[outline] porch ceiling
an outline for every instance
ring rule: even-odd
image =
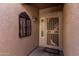
[[[39,9],[45,9],[43,8],[53,7],[61,5],[63,5],[63,3],[23,3],[29,5],[30,5]]]

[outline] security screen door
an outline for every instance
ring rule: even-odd
[[[44,47],[51,47],[61,49],[62,47],[62,14],[59,14],[59,15],[48,17],[41,17],[40,20],[40,26],[39,29],[40,27],[39,36],[39,46]]]
[[[48,18],[47,21],[47,44],[50,45],[55,46],[59,46],[59,18],[58,17],[54,17],[52,18]]]

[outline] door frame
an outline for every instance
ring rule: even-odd
[[[52,14],[50,16],[40,17],[40,22],[41,22],[41,19],[45,19],[46,20],[47,18],[59,17],[59,23],[60,23],[59,27],[60,27],[60,32],[61,34],[60,34],[61,40],[59,40],[60,43],[59,43],[59,47],[52,47],[52,46],[47,46],[47,47],[51,47],[52,48],[62,49],[63,48],[63,45],[62,45],[62,32],[63,30],[62,30],[62,13],[60,12],[56,14],[55,12],[55,15],[52,16]],[[44,38],[43,39],[40,38],[41,35],[40,36],[41,28],[40,27],[42,26],[40,25],[41,23],[39,23],[39,46],[46,47],[46,45],[44,45],[44,43],[43,43],[44,41],[43,40],[44,40]],[[48,26],[46,25],[46,26]],[[45,39],[46,40],[46,39]],[[43,42],[42,41],[43,41]],[[42,43],[41,42],[42,42]],[[42,44],[43,43],[43,44]]]

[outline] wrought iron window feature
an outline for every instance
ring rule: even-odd
[[[29,16],[28,16],[26,12],[22,12],[21,14],[20,12],[19,19],[19,37],[24,37],[32,35],[31,34],[31,20]]]

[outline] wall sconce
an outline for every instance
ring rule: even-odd
[[[36,17],[32,17],[32,21],[35,22],[37,22],[37,18]]]

